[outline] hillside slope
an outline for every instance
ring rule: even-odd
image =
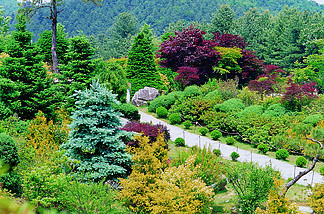
[[[145,22],[151,26],[157,35],[162,34],[164,29],[172,22],[182,19],[188,21],[209,21],[212,13],[215,13],[220,4],[228,4],[232,7],[236,14],[236,16],[240,16],[251,7],[255,7],[262,11],[267,9],[274,13],[279,12],[284,5],[298,7],[302,10],[320,11],[324,6],[318,4],[314,1],[302,0],[215,0],[125,0],[103,0],[102,5],[98,6],[91,4],[86,4],[80,0],[66,0],[66,3],[59,8],[64,10],[59,15],[59,20],[66,28],[69,35],[76,35],[81,31],[87,35],[97,35],[101,33],[107,34],[107,31],[112,24],[115,16],[123,12],[131,12],[138,20],[141,24]],[[49,14],[45,7],[35,15],[29,25],[29,29],[33,32],[36,39],[38,38],[38,34],[42,32],[50,27],[49,22],[46,18]],[[4,7],[6,14],[14,18],[14,13],[17,9],[16,0],[1,0],[0,4]]]

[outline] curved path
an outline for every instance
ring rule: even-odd
[[[222,157],[230,159],[230,155],[234,150],[241,156],[237,159],[242,162],[245,161],[252,161],[257,163],[261,166],[271,165],[275,169],[281,172],[282,177],[285,179],[292,178],[296,175],[301,171],[305,170],[304,168],[300,168],[283,161],[278,160],[264,155],[253,153],[250,151],[239,149],[237,147],[231,146],[212,140],[208,138],[188,132],[178,127],[171,125],[152,116],[142,112],[140,112],[141,116],[141,122],[148,122],[154,124],[162,124],[167,126],[170,131],[171,139],[173,142],[176,138],[180,137],[184,138],[187,146],[191,147],[197,145],[202,148],[205,147],[209,147],[212,149],[220,149],[221,151]],[[314,186],[316,182],[317,183],[322,183],[324,182],[323,178],[320,174],[313,171],[302,177],[297,183],[305,186],[310,185]]]

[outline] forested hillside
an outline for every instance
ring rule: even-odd
[[[101,33],[106,34],[109,28],[113,23],[114,17],[123,12],[130,12],[136,17],[141,24],[146,23],[152,27],[157,35],[162,34],[164,29],[171,23],[178,20],[195,21],[210,21],[212,13],[215,13],[217,9],[220,5],[227,4],[234,10],[237,17],[242,15],[251,8],[255,7],[262,11],[269,10],[275,14],[279,12],[284,5],[297,7],[301,10],[307,10],[318,11],[324,7],[319,5],[314,1],[302,0],[272,0],[268,1],[260,0],[232,0],[228,1],[222,0],[183,0],[179,1],[171,0],[120,0],[118,1],[104,0],[101,6],[91,5],[87,5],[81,1],[77,0],[66,0],[64,5],[59,8],[64,10],[59,14],[59,20],[66,28],[69,35],[76,35],[81,31],[87,35],[97,35]],[[49,20],[45,19],[48,15],[48,11],[44,9],[38,12],[33,18],[28,27],[34,34],[34,39],[38,39],[38,35],[45,30],[49,28]],[[4,6],[5,12],[14,18],[13,12],[19,7],[15,6],[15,0],[1,0],[0,5]]]

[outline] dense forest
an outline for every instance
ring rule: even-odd
[[[61,7],[56,33],[56,51],[53,47],[52,33],[49,29],[51,23],[43,21],[50,14],[46,6],[30,19],[27,6],[11,19],[6,16],[16,13],[9,1],[0,13],[0,213],[85,213],[238,213],[247,214],[300,213],[297,205],[309,206],[317,213],[324,213],[323,202],[324,183],[314,179],[315,185],[306,187],[297,184],[308,174],[324,175],[324,18],[321,7],[312,1],[253,1],[201,2],[191,1],[103,1],[101,6],[67,0]],[[292,177],[284,176],[271,163],[263,167],[252,161],[252,152],[288,163],[295,170]],[[150,99],[141,106],[126,102],[127,93],[136,94],[147,86],[159,96]],[[140,111],[164,120],[165,125],[142,122]],[[189,132],[199,134],[197,144],[188,149],[185,135]],[[174,139],[169,124],[180,127],[182,137]],[[249,162],[242,162],[241,149],[249,151]],[[200,143],[201,136],[206,136],[210,142],[208,148]],[[56,71],[54,63],[55,54],[58,62]]]
[[[237,17],[241,16],[251,8],[258,8],[259,12],[268,10],[273,14],[277,14],[286,5],[295,7],[301,10],[316,11],[322,10],[324,6],[318,5],[315,1],[301,0],[275,0],[267,1],[259,0],[255,1],[249,0],[233,0],[229,1],[219,0],[215,1],[211,0],[204,0],[200,1],[194,0],[184,0],[178,1],[164,0],[160,1],[154,0],[127,0],[113,1],[103,0],[100,6],[88,4],[78,0],[66,0],[64,4],[58,8],[63,11],[59,14],[59,22],[65,26],[69,35],[73,36],[81,32],[87,35],[107,34],[109,27],[114,23],[114,17],[123,12],[129,12],[137,19],[140,24],[147,23],[152,27],[155,34],[161,35],[166,27],[171,23],[180,20],[187,21],[210,22],[212,15],[220,5],[227,4],[233,9]],[[45,19],[48,15],[46,9],[39,11],[28,25],[28,29],[34,34],[34,38],[37,40],[39,34],[45,30],[49,30],[49,20]],[[17,10],[16,0],[2,0],[1,3],[5,10],[5,14],[10,16],[14,21],[14,14]]]

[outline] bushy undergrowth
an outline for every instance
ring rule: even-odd
[[[152,101],[151,101],[149,106],[148,107],[148,111],[151,112],[156,112],[156,109],[161,106],[166,107],[164,108],[168,109],[179,99],[183,96],[183,92],[179,91],[174,91],[176,92],[172,92],[166,95],[163,95],[156,98]]]
[[[310,124],[314,126],[320,121],[324,119],[324,116],[321,114],[313,114],[315,115],[310,115],[305,118],[305,120],[303,120],[303,123],[308,124]]]
[[[140,119],[140,115],[138,109],[133,105],[129,103],[123,103],[119,105],[116,108],[118,111],[122,113],[124,117],[130,120],[138,120]]]

